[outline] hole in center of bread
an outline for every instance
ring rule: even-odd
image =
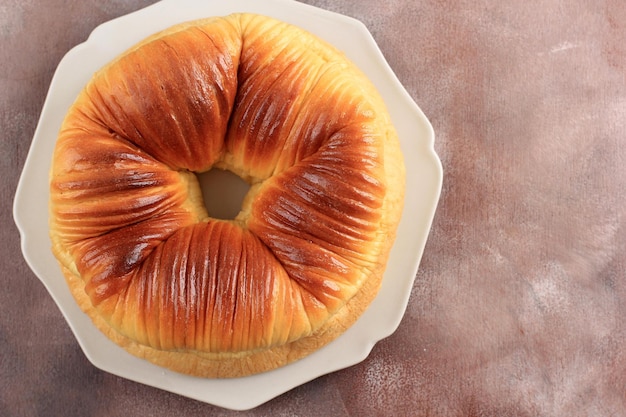
[[[226,220],[230,220],[235,219],[242,208],[243,201],[250,188],[249,184],[231,171],[215,168],[197,175],[202,193],[205,206],[210,217]]]

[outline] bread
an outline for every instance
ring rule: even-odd
[[[52,248],[75,299],[102,332],[132,354],[177,372],[206,377],[238,377],[275,369],[314,352],[343,333],[359,317],[377,294],[402,211],[404,192],[404,167],[398,139],[382,100],[368,79],[335,48],[297,27],[261,15],[235,14],[180,24],[152,36],[127,51],[96,73],[67,113],[57,139],[50,178],[50,232]],[[216,167],[233,171],[252,185],[235,220],[211,219],[204,205],[196,174]]]

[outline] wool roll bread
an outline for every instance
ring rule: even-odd
[[[343,333],[363,313],[378,292],[401,213],[404,195],[404,166],[397,136],[383,101],[369,80],[335,48],[298,27],[261,15],[235,14],[179,24],[152,36],[120,55],[94,75],[67,113],[56,142],[50,177],[50,232],[52,248],[75,300],[103,333],[132,354],[174,371],[203,377],[238,377],[271,370],[311,354]],[[247,181],[251,187],[235,220],[218,220],[207,213],[196,175],[214,168],[228,169]]]

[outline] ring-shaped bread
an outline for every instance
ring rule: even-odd
[[[365,76],[337,50],[304,30],[267,17],[247,13],[180,24],[150,37],[129,50],[95,74],[66,115],[56,143],[50,181],[50,231],[52,246],[74,298],[102,332],[133,354],[178,372],[209,377],[235,377],[271,370],[309,354],[342,334],[364,311],[378,291],[400,216],[404,194],[404,166],[396,134],[381,98]],[[217,220],[208,216],[195,174],[217,167],[232,171],[252,184],[241,211],[234,220]]]

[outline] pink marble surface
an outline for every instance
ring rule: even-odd
[[[626,86],[626,8],[621,1],[541,0],[530,2],[469,1],[311,0],[305,2],[355,17],[367,25],[398,77],[432,122],[445,174],[441,199],[405,317],[396,333],[376,345],[368,359],[353,367],[317,379],[250,411],[235,413],[99,372],[87,361],[55,304],[21,258],[18,233],[11,216],[13,195],[54,69],[65,52],[86,38],[95,25],[152,3],[138,0],[92,1],[0,0],[0,170],[3,180],[0,184],[0,267],[3,285],[0,306],[0,416],[210,416],[244,415],[256,416],[626,416]]]

